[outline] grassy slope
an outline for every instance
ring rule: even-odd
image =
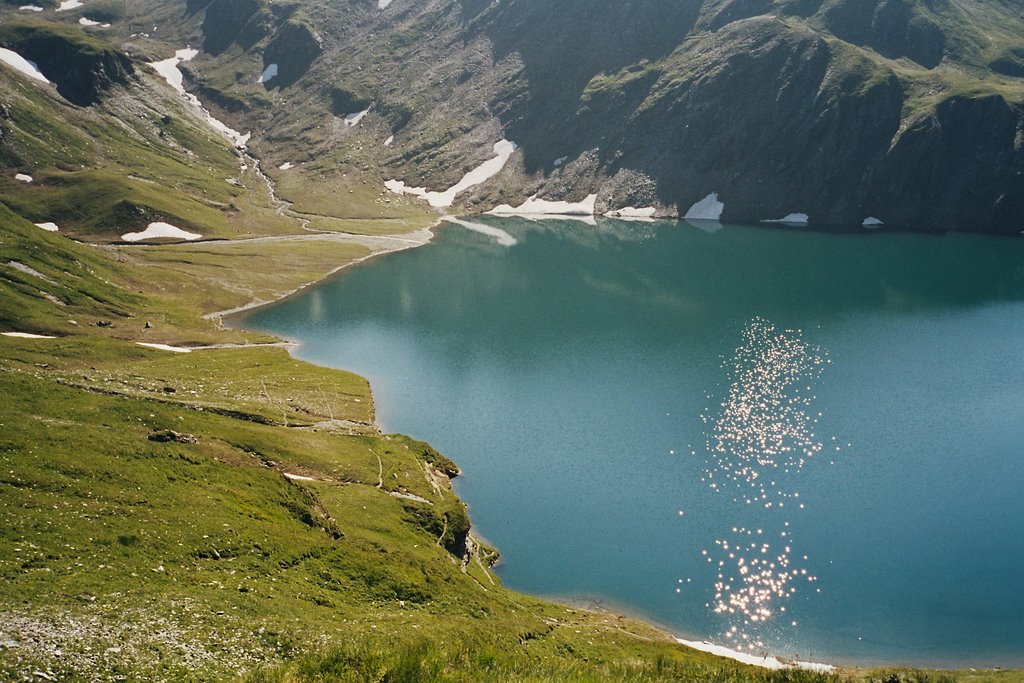
[[[2,640],[22,643],[0,652],[0,671],[13,678],[35,670],[68,679],[100,675],[229,677],[260,665],[340,644],[384,670],[409,664],[372,654],[397,652],[425,640],[434,643],[426,658],[465,680],[542,673],[558,678],[638,671],[655,680],[667,671],[746,678],[747,669],[675,646],[664,635],[637,623],[560,607],[502,590],[478,561],[465,566],[450,550],[467,523],[464,508],[429,459],[444,469],[447,462],[427,447],[404,438],[381,435],[372,427],[372,401],[364,379],[299,363],[278,348],[213,349],[181,354],[145,349],[123,338],[152,303],[149,294],[126,291],[132,270],[97,250],[42,231],[1,208],[3,259],[32,267],[40,276],[4,269],[0,292],[4,327],[62,334],[58,339],[24,340],[1,337],[0,382],[3,394],[0,495],[0,603]],[[336,651],[328,660],[305,660],[285,667],[339,667]],[[170,444],[148,438],[166,429],[185,435]],[[86,320],[115,318],[115,327],[87,325]],[[40,292],[67,298],[68,306],[56,305]],[[292,676],[288,669],[271,669],[265,677]],[[393,497],[390,492],[415,495],[428,502]],[[284,472],[318,480],[289,480]],[[70,289],[47,281],[75,281]]]
[[[442,473],[447,461],[423,444],[376,432],[369,386],[357,376],[298,363],[278,347],[215,348],[180,355],[136,346],[135,341],[187,344],[260,342],[262,335],[220,330],[198,313],[279,295],[369,252],[363,245],[321,241],[237,242],[122,248],[80,245],[67,235],[104,242],[128,227],[119,208],[142,209],[142,222],[160,217],[219,236],[297,230],[297,221],[276,218],[269,202],[222,181],[239,163],[229,148],[195,121],[153,76],[90,109],[71,108],[51,91],[1,69],[5,85],[5,172],[0,195],[0,329],[57,335],[58,339],[28,340],[0,337],[0,389],[7,400],[0,414],[0,510],[4,529],[0,538],[0,679],[33,676],[35,671],[62,679],[106,677],[222,678],[340,643],[366,653],[427,639],[447,656],[460,651],[453,643],[480,643],[480,658],[453,664],[474,679],[514,648],[530,670],[537,658],[552,658],[552,671],[587,671],[593,658],[648,667],[660,657],[703,671],[744,672],[744,668],[680,648],[651,628],[561,607],[501,590],[475,550],[470,563],[455,555],[469,520]],[[417,217],[369,225],[372,232],[400,232],[423,224]],[[171,110],[175,132],[161,136],[150,125]],[[61,234],[42,232],[28,221],[58,221]],[[26,186],[12,180],[14,170],[30,172],[37,180]],[[249,210],[225,211],[223,205],[237,198],[248,202]],[[167,429],[180,434],[169,443],[148,438]],[[318,481],[288,479],[284,472]]]
[[[137,324],[155,305],[148,292],[131,291],[135,266],[118,263],[110,250],[97,250],[40,230],[1,208],[3,261],[26,264],[54,282],[75,280],[71,289],[5,268],[0,286],[4,326],[67,335],[51,340],[0,339],[0,388],[7,400],[0,416],[0,508],[1,640],[35,641],[0,652],[0,671],[13,678],[34,670],[68,679],[102,676],[227,678],[249,671],[252,680],[380,680],[387,674],[394,680],[819,680],[813,673],[768,674],[687,650],[638,622],[558,606],[503,590],[477,560],[465,565],[445,548],[466,515],[445,480],[425,462],[446,463],[422,444],[374,431],[369,387],[360,377],[295,362],[280,348],[211,349],[182,355],[146,349],[119,337],[145,334]],[[150,435],[169,429],[189,436],[180,442],[152,442]],[[96,327],[85,320],[116,319],[115,327]],[[61,307],[40,294],[41,290],[69,301]],[[393,497],[390,492],[417,495],[430,503]],[[319,480],[288,480],[285,472]]]

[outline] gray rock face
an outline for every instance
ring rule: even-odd
[[[910,0],[840,0],[824,12],[825,25],[836,36],[853,44],[870,47],[887,57],[893,58],[906,57],[928,68],[935,68],[942,59],[946,41],[943,31]]]
[[[265,49],[263,59],[264,67],[274,64],[278,65],[278,75],[268,83],[268,87],[284,88],[293,84],[306,73],[312,63],[321,54],[321,42],[319,36],[305,23],[293,20],[286,23],[278,30]]]
[[[271,31],[272,15],[264,8],[258,0],[213,0],[206,8],[203,23],[204,51],[214,55],[220,54],[236,43],[245,48],[250,48]]]
[[[865,202],[873,211],[892,217],[893,222],[907,224],[923,222],[936,228],[1017,232],[1024,228],[1024,152],[1020,145],[1022,113],[1020,105],[1012,106],[999,94],[976,98],[957,96],[942,101],[932,115],[918,122],[903,134],[867,180]]]

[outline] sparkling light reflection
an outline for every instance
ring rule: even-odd
[[[731,496],[739,518],[757,520],[753,526],[733,526],[701,554],[717,573],[707,607],[728,619],[724,634],[739,650],[764,648],[756,628],[786,615],[786,603],[797,591],[797,584],[812,584],[818,580],[805,565],[808,555],[795,555],[789,516],[806,509],[797,487],[800,471],[826,448],[814,433],[821,413],[813,412],[814,385],[830,361],[824,351],[805,342],[800,330],[780,329],[767,320],[754,318],[743,331],[741,344],[724,364],[731,382],[728,391],[712,413],[700,416],[705,424],[706,454],[702,479],[714,494]],[[787,621],[787,626],[796,627],[797,621]],[[833,454],[842,450],[834,445]]]

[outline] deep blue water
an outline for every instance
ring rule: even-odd
[[[242,324],[302,341],[298,357],[358,372],[371,380],[382,427],[426,440],[458,462],[465,473],[456,483],[479,533],[502,550],[501,576],[507,586],[534,594],[595,599],[648,617],[688,637],[830,662],[904,662],[925,665],[1024,666],[1024,241],[964,235],[831,234],[730,226],[713,232],[685,223],[571,222],[487,218],[477,221],[512,235],[514,246],[460,227],[444,227],[431,245],[369,261],[282,303],[249,315]]]

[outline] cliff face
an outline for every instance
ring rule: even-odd
[[[978,41],[979,26],[953,3],[904,0],[849,0],[773,3],[760,0],[676,3],[575,3],[575,14],[523,0],[478,14],[469,25],[489,27],[498,59],[520,47],[521,70],[493,104],[507,134],[521,145],[525,172],[543,180],[532,188],[579,196],[598,191],[598,212],[652,199],[681,213],[712,191],[725,202],[724,220],[757,221],[804,212],[821,225],[857,225],[870,216],[904,228],[1019,232],[1024,226],[1024,166],[1021,154],[1022,82],[992,77],[984,57],[998,47],[995,40]],[[1014,73],[1012,46],[995,60],[1000,76]],[[574,179],[572,159],[583,159],[589,167]],[[553,159],[568,157],[568,167],[555,169]]]
[[[1024,151],[1021,144],[1024,112],[1020,103],[1011,106],[1000,94],[976,97],[954,96],[944,100],[926,117],[917,121],[899,137],[891,150],[873,170],[864,184],[876,213],[891,216],[894,222],[906,224],[917,222],[953,229],[1018,232],[1024,228]]]
[[[0,26],[0,45],[14,50],[27,59],[36,63],[44,75],[55,84],[59,93],[67,100],[81,107],[97,103],[106,91],[116,84],[126,84],[135,72],[132,60],[123,53],[74,30],[67,30],[49,23],[20,20]]]
[[[285,23],[276,33],[268,44],[263,55],[264,68],[272,64],[277,64],[277,75],[266,83],[268,87],[285,88],[295,83],[305,74],[313,62],[321,54],[321,39],[306,23],[292,20]]]

